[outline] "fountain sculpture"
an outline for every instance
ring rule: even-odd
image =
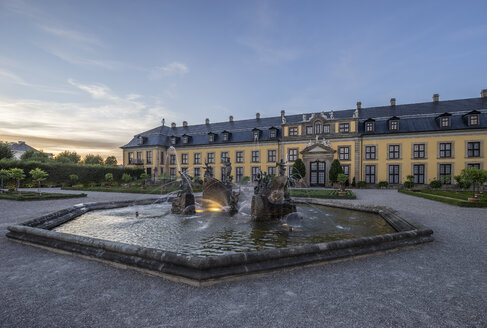
[[[232,167],[228,158],[225,162],[224,173],[221,181],[213,177],[213,168],[207,163],[205,163],[206,168],[205,169],[202,198],[203,206],[205,210],[216,211],[221,211],[222,208],[229,207],[230,214],[235,214],[238,210],[237,205],[238,203],[239,193],[232,191],[232,177],[231,175]]]
[[[252,198],[251,209],[252,217],[257,221],[264,221],[277,218],[280,218],[290,213],[296,212],[296,206],[290,197],[288,189],[289,181],[285,174],[285,164],[283,160],[276,164],[279,168],[279,176],[275,177],[271,177],[266,173],[259,173],[257,186],[254,189],[254,194]]]
[[[180,186],[179,187],[180,189],[175,199],[173,199],[171,212],[174,214],[182,214],[191,215],[195,213],[195,200],[194,195],[192,191],[190,179],[186,172],[180,172],[181,176]]]

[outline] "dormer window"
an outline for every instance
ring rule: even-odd
[[[309,135],[313,134],[313,127],[311,126],[306,126],[306,134]]]
[[[443,128],[449,127],[450,125],[450,117],[441,117],[440,120],[440,126]]]
[[[322,123],[320,121],[316,121],[318,122],[315,122],[314,127],[314,133],[317,134],[321,134],[322,132]]]
[[[368,121],[366,121],[365,124],[365,132],[374,132],[374,121],[372,120]]]
[[[211,132],[209,133],[208,134],[208,139],[209,143],[211,143],[215,142],[215,134]]]
[[[177,140],[178,139],[174,136],[171,136],[171,144],[174,145],[176,144]]]
[[[392,131],[399,131],[399,118],[395,117],[394,117],[389,120],[389,130]]]
[[[184,134],[182,138],[183,144],[187,144],[189,141],[189,136],[185,135]]]
[[[479,125],[479,116],[478,114],[474,114],[469,116],[469,126],[475,126]]]
[[[230,137],[231,133],[227,131],[223,131],[222,134],[222,139],[225,143],[226,142],[230,140]]]
[[[330,133],[330,126],[331,125],[327,124],[323,126],[323,133],[326,134]]]
[[[137,144],[140,145],[144,144],[144,137],[140,136],[137,136]]]
[[[254,130],[253,133],[253,140],[255,141],[259,140],[260,136],[260,131],[258,130]]]
[[[270,139],[274,139],[277,138],[277,133],[278,129],[274,127],[271,127],[269,130],[269,137]]]

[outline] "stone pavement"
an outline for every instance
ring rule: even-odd
[[[356,190],[358,200],[343,201],[389,206],[399,211],[404,217],[433,229],[436,241],[416,247],[318,266],[275,272],[262,276],[198,288],[176,283],[130,270],[125,270],[74,256],[60,254],[10,241],[5,236],[7,226],[82,202],[151,198],[155,196],[149,195],[89,192],[87,198],[30,202],[0,201],[0,327],[288,327],[487,327],[487,209],[463,208],[402,194],[392,190]]]

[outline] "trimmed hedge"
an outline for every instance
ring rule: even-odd
[[[107,173],[113,174],[114,180],[117,181],[121,181],[121,178],[124,173],[131,175],[133,177],[138,177],[145,171],[140,168],[123,168],[111,166],[77,164],[52,162],[44,163],[33,161],[23,161],[8,159],[0,160],[0,169],[22,168],[27,176],[32,169],[39,168],[45,171],[49,174],[48,180],[46,180],[42,185],[50,185],[48,184],[59,185],[69,183],[70,179],[69,176],[74,174],[78,176],[77,183],[87,184],[91,182],[99,183],[103,182]],[[29,175],[23,182],[23,184],[28,184],[33,182]]]
[[[487,207],[487,202],[470,202],[458,199],[448,198],[443,197],[421,192],[422,191],[419,191],[398,190],[398,193],[399,192],[410,195],[427,199],[441,202],[446,203],[452,205],[463,207]]]
[[[313,198],[336,199],[356,199],[356,195],[350,190],[346,190],[346,196],[338,196],[338,190],[333,190],[311,189],[290,189],[290,196],[295,197],[306,197]]]

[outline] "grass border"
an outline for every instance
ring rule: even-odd
[[[346,196],[338,196],[338,190],[308,189],[301,189],[297,188],[295,189],[290,189],[289,191],[291,197],[304,198],[308,198],[331,199],[356,199],[356,195],[350,190],[346,190]]]
[[[482,208],[487,207],[487,203],[485,202],[477,202],[479,203],[464,201],[459,199],[447,198],[434,195],[430,194],[424,193],[420,191],[398,190],[398,192],[399,192],[413,196],[441,202],[456,206],[463,207],[469,207]]]
[[[72,194],[52,193],[48,193],[44,192],[39,195],[35,192],[28,191],[24,191],[19,194],[0,194],[0,200],[26,201],[38,201],[47,200],[64,199],[75,198],[86,197],[87,195],[86,193]]]

